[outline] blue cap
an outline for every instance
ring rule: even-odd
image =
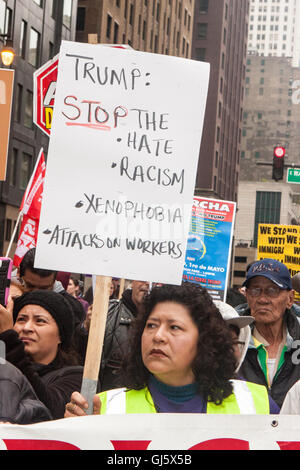
[[[285,265],[278,261],[274,259],[264,259],[259,261],[254,262],[250,267],[246,275],[246,279],[242,286],[247,286],[249,280],[257,276],[262,276],[267,278],[273,282],[281,289],[286,289],[291,290],[292,286],[290,273],[288,269]]]

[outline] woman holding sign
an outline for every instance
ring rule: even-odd
[[[124,388],[100,393],[94,397],[94,413],[108,414],[113,413],[146,413],[165,412],[170,413],[251,414],[268,414],[270,409],[267,391],[263,386],[232,379],[235,374],[236,362],[229,328],[206,290],[195,284],[186,283],[181,286],[164,286],[152,289],[145,303],[145,313],[138,318],[132,340],[131,351],[124,372]],[[84,415],[87,404],[83,396],[75,391],[66,407],[65,417]]]

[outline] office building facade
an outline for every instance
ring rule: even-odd
[[[242,121],[247,41],[249,0],[196,0],[194,14],[194,21],[192,51],[192,59],[208,61],[211,66],[211,74],[202,140],[200,152],[196,184],[196,194],[205,195],[233,201],[237,201],[237,193],[239,174],[240,146]]]
[[[8,154],[6,181],[0,182],[0,251],[5,256],[18,216],[20,203],[34,167],[35,161],[42,146],[46,157],[49,138],[33,124],[33,72],[59,52],[60,43],[62,39],[71,40],[75,39],[77,0],[0,0],[0,48],[7,39],[12,41],[16,56],[11,67],[15,70],[12,113]],[[13,255],[16,246],[14,242],[10,254]]]
[[[100,43],[117,44],[127,44],[136,50],[189,58],[191,54],[194,0],[101,0],[78,0],[77,30],[76,39],[80,42],[87,42],[92,41]]]
[[[268,57],[287,57],[292,59],[292,66],[296,67],[300,67],[300,33],[299,29],[300,15],[300,5],[298,0],[264,0],[263,2],[259,0],[251,0],[250,6],[249,23],[249,29],[248,52],[257,54]]]
[[[292,66],[292,59],[282,57],[264,57],[257,54],[249,54],[247,58],[245,93],[243,120],[243,125],[241,145],[241,154],[240,177],[241,181],[272,181],[272,169],[273,151],[275,146],[282,146],[286,149],[285,164],[300,166],[300,160],[299,152],[300,144],[300,69]]]

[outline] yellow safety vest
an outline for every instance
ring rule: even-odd
[[[232,380],[233,387],[234,391],[231,395],[223,400],[222,404],[218,405],[211,402],[207,402],[207,414],[269,414],[270,410],[268,393],[264,386],[244,381]],[[129,390],[122,388],[112,390],[98,394],[102,404],[100,414],[138,414],[157,413],[149,390],[147,387],[140,390]]]

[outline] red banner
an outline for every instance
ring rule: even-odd
[[[31,248],[36,246],[40,214],[46,169],[43,149],[41,149],[36,164],[35,168],[26,190],[20,207],[20,211],[23,216],[21,228],[16,250],[15,253],[13,263],[15,266],[19,266],[20,262],[27,251]]]

